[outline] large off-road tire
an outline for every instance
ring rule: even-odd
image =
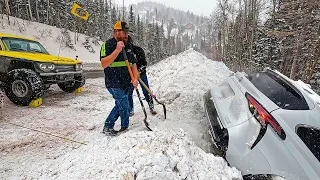
[[[61,83],[58,83],[59,88],[65,92],[71,93],[75,91],[77,89],[83,86],[84,86],[85,82],[85,76],[82,74],[78,75],[76,75],[74,79],[74,80]]]
[[[43,82],[39,75],[35,72],[29,69],[16,69],[9,72],[8,71],[5,87],[5,91],[8,98],[14,103],[18,105],[27,106],[29,105],[31,101],[39,98],[42,97],[43,93],[44,93],[43,86]]]

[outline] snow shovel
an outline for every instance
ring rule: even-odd
[[[149,127],[149,123],[147,121],[147,114],[145,108],[141,99],[141,97],[139,92],[138,87],[134,87],[138,96],[141,106],[143,110],[144,114],[145,117],[143,121],[144,121],[144,123],[148,130],[152,131],[153,130]],[[130,66],[127,56],[124,49],[122,49],[124,58],[125,58],[125,60],[129,73],[131,77],[132,81],[134,81],[134,78],[131,67]]]
[[[146,85],[141,79],[140,77],[139,80],[139,81],[148,92],[151,96],[153,98],[154,98],[157,103],[162,105],[163,106],[164,114],[165,120],[166,118],[166,108],[164,104],[164,103],[159,102],[156,97]]]

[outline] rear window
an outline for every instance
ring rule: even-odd
[[[254,86],[270,99],[272,101],[280,107],[280,108],[290,110],[309,110],[309,107],[305,99],[302,95],[295,87],[288,83],[288,82],[278,75],[268,71],[264,72],[261,72],[252,74],[248,76],[248,78]]]
[[[297,128],[297,134],[305,144],[318,160],[320,163],[320,129],[318,128],[311,127],[305,126],[301,126]]]

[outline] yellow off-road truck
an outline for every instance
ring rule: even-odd
[[[28,38],[5,34],[0,34],[0,80],[4,87],[5,95],[14,103],[18,105],[27,106],[31,101],[42,97],[44,90],[48,89],[53,84],[57,84],[64,92],[72,92],[81,87],[85,84],[85,78],[82,69],[83,66],[81,61],[63,57],[50,55],[46,49],[38,42]]]

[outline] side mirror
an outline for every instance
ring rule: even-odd
[[[76,59],[77,61],[78,57],[76,54]]]

